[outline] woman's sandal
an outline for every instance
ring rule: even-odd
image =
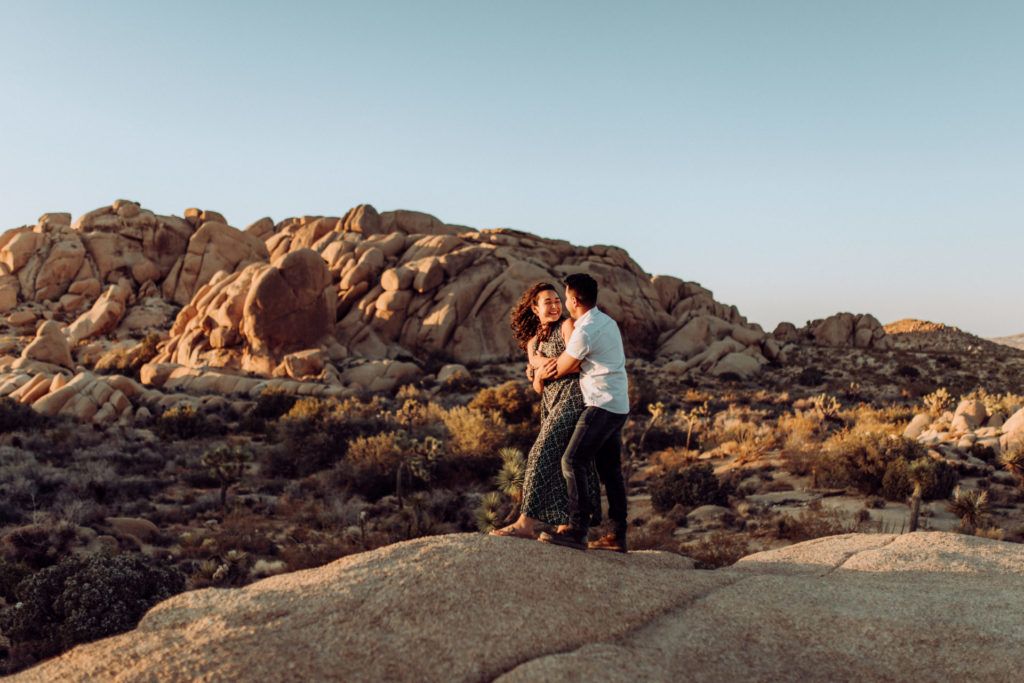
[[[533,540],[536,537],[532,534],[521,533],[514,525],[509,525],[505,527],[491,531],[490,535],[506,537],[513,537]]]

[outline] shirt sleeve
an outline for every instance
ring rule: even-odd
[[[581,360],[585,358],[590,351],[590,346],[583,328],[577,327],[573,332],[566,346],[566,353],[577,360]]]

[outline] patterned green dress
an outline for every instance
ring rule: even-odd
[[[579,374],[575,373],[546,382],[542,396],[540,432],[528,455],[523,491],[522,514],[554,526],[568,523],[568,494],[561,468],[562,456],[574,432],[578,419],[585,407],[579,383]],[[556,324],[548,339],[535,348],[543,357],[554,358],[566,350],[560,324]],[[586,478],[593,514],[591,525],[598,525],[601,519],[600,488],[595,468],[591,467]]]

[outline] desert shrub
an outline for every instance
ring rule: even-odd
[[[814,366],[808,366],[799,373],[796,378],[796,382],[801,385],[810,387],[819,385],[823,383],[826,377],[826,373]]]
[[[818,463],[816,473],[819,483],[828,486],[851,486],[866,494],[877,494],[881,489],[886,471],[890,463],[898,458],[909,461],[928,456],[924,447],[917,442],[901,436],[893,436],[883,431],[857,431],[844,433],[832,439]]]
[[[850,533],[855,529],[856,523],[838,510],[822,509],[820,504],[804,509],[795,515],[783,514],[778,517],[775,523],[774,534],[777,538],[796,542],[800,542],[822,537]]]
[[[503,418],[507,423],[518,424],[527,421],[532,421],[537,418],[536,409],[539,405],[538,395],[523,382],[515,381],[509,381],[497,387],[489,387],[482,390],[469,402],[468,407],[484,412],[495,412]]]
[[[277,419],[291,410],[299,398],[280,387],[269,387],[260,393],[252,412],[255,416],[268,420]]]
[[[75,529],[70,524],[31,524],[10,531],[0,539],[4,554],[8,560],[25,564],[34,569],[38,569],[55,564],[69,554],[76,539]]]
[[[197,411],[192,405],[186,403],[174,407],[162,413],[154,422],[154,429],[164,440],[181,440],[199,438],[222,433],[223,427],[201,412]]]
[[[708,504],[727,505],[730,487],[721,483],[710,464],[705,463],[668,471],[651,486],[651,501],[654,508],[663,512],[671,509],[677,504],[690,507]]]
[[[329,468],[344,457],[350,440],[369,431],[374,426],[360,415],[353,418],[346,404],[312,398],[298,399],[289,411],[277,423],[274,436],[278,443],[277,447],[268,449],[263,453],[262,466],[265,476],[296,478]]]
[[[17,562],[11,562],[0,558],[0,598],[11,604],[17,603],[17,599],[15,593],[15,589],[22,580],[32,573],[32,569],[23,563]]]
[[[969,455],[979,459],[987,463],[993,463],[999,458],[993,448],[979,443],[973,443],[968,451]]]
[[[95,555],[86,559],[68,558],[57,565],[42,570],[22,580],[15,590],[18,604],[5,610],[0,619],[0,628],[13,645],[29,644],[39,656],[52,656],[75,645],[129,630],[135,627],[143,614],[155,604],[185,589],[185,577],[174,568],[156,566],[147,557],[136,555],[109,556]]]
[[[731,565],[752,552],[747,537],[717,529],[707,538],[683,545],[680,549],[682,554],[687,556],[694,560],[697,569],[715,569]]]
[[[7,397],[1,397],[0,402],[0,433],[5,433],[13,431],[26,431],[36,430],[43,426],[47,419],[29,407]]]
[[[921,457],[920,462],[924,463],[927,482],[922,490],[922,500],[944,499],[948,498],[959,480],[956,470],[944,460],[939,461]],[[904,501],[913,493],[914,485],[909,476],[909,468],[911,461],[904,458],[897,458],[888,463],[882,482],[880,493],[885,499],[893,501]]]
[[[344,459],[336,464],[333,473],[339,483],[352,489],[368,499],[373,500],[390,493],[395,493],[396,485],[396,471],[403,462],[402,454],[398,448],[397,433],[389,431],[355,438],[349,443],[347,453]]]
[[[918,379],[921,375],[920,371],[914,366],[907,364],[900,364],[896,369],[896,374],[907,379]]]
[[[484,411],[468,407],[454,407],[444,415],[443,420],[448,432],[448,450],[453,457],[461,459],[485,459],[496,463],[498,449],[507,442],[508,426],[504,419],[497,413]]]

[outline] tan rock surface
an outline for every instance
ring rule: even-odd
[[[1023,664],[1021,611],[1024,607],[1024,547],[937,531],[902,535],[854,535],[826,538],[747,557],[732,568],[710,572],[692,570],[687,559],[663,553],[584,553],[533,542],[466,534],[421,539],[346,558],[321,568],[273,577],[239,590],[204,590],[181,594],[151,609],[135,631],[78,647],[56,659],[12,677],[12,681],[89,680],[408,680],[483,681],[587,680],[802,681],[865,680],[1016,680]]]
[[[61,323],[51,320],[40,325],[35,338],[22,352],[22,358],[37,360],[58,365],[69,368],[73,367],[69,344],[63,333]]]

